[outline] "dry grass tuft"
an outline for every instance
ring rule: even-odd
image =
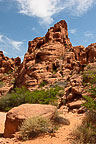
[[[74,138],[73,142],[71,143],[74,144],[78,144],[76,143],[81,144],[96,144],[96,113],[92,112],[88,112],[86,116],[81,125],[76,128],[73,132],[72,134]]]
[[[39,117],[32,117],[34,118],[30,118],[28,119],[23,122],[20,128],[20,135],[23,140],[27,140],[31,138],[37,137],[39,135],[43,133],[50,133],[55,131],[56,127],[53,126],[50,120],[45,118]]]

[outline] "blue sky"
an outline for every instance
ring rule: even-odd
[[[47,30],[57,22],[63,19],[67,21],[68,27],[69,37],[73,45],[84,45],[85,47],[90,44],[96,42],[96,0],[0,0],[0,50],[3,50],[5,55],[9,57],[13,57],[20,56],[23,60],[23,57],[28,48],[28,40],[32,40],[36,37],[43,36],[46,34]]]

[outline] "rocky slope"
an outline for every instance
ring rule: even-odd
[[[63,72],[61,75],[60,71],[64,72],[64,66],[63,68],[64,63],[63,62],[63,58],[65,54],[67,55],[66,49],[67,51],[67,49],[71,51],[71,47],[72,47],[71,43],[68,37],[67,25],[65,21],[60,21],[60,22],[56,24],[48,30],[47,34],[43,38],[39,37],[40,38],[35,38],[34,40],[29,42],[28,52],[25,55],[24,60],[18,72],[19,74],[16,81],[16,85],[20,87],[21,85],[25,85],[29,90],[32,90],[38,88],[38,87],[42,81],[46,81],[49,85],[53,84],[54,82],[62,79]],[[72,57],[72,55],[69,56]],[[65,63],[65,60],[64,61]]]
[[[43,37],[38,37],[33,40],[34,41],[29,41],[28,48],[28,50],[24,57],[23,63],[21,65],[20,62],[20,58],[18,57],[14,59],[8,59],[10,58],[4,56],[2,52],[0,54],[0,77],[1,82],[3,77],[11,87],[9,80],[10,82],[14,77],[14,82],[13,86],[16,87],[16,86],[20,87],[24,85],[26,87],[31,91],[35,89],[39,88],[42,86],[45,88],[56,85],[61,85],[66,88],[65,89],[65,93],[64,97],[68,99],[69,100],[77,96],[77,95],[81,96],[83,91],[82,80],[82,75],[79,73],[83,71],[86,64],[95,62],[96,54],[96,43],[90,45],[86,48],[83,46],[72,46],[72,45],[69,38],[68,39],[68,34],[67,24],[63,19],[48,30],[47,34]],[[9,73],[12,71],[12,74],[5,77],[6,72]]]
[[[33,41],[29,41],[29,45],[28,50],[24,57],[24,60],[21,66],[18,71],[18,76],[16,80],[16,85],[20,87],[22,86],[20,85],[24,85],[30,90],[37,89],[42,81],[46,81],[47,84],[50,85],[54,84],[54,82],[57,82],[61,80],[66,80],[69,75],[72,75],[72,73],[78,73],[82,70],[83,70],[85,64],[92,62],[93,62],[96,56],[96,44],[92,44],[86,48],[82,47],[84,46],[79,46],[73,47],[68,36],[67,24],[66,23],[64,20],[62,20],[49,29],[47,33],[44,37],[35,38]]]
[[[8,93],[11,88],[13,88],[15,81],[16,72],[19,66],[20,66],[21,60],[19,57],[15,58],[9,58],[5,56],[4,55],[2,51],[0,51],[0,96],[5,95]]]

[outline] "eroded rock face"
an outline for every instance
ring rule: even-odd
[[[2,51],[0,51],[0,96],[5,95],[9,92],[10,89],[14,86],[15,80],[16,71],[20,65],[21,63],[21,59],[19,57],[15,58],[9,58],[5,56],[4,55]]]
[[[12,75],[8,75],[8,78],[9,81],[11,76],[15,78],[15,82],[13,86],[21,87],[24,86],[30,90],[31,92],[35,89],[39,89],[42,82],[46,81],[46,85],[44,87],[45,89],[48,88],[56,83],[60,82],[64,83],[67,81],[68,84],[64,87],[69,89],[65,91],[66,95],[65,95],[68,100],[73,98],[77,95],[82,95],[82,88],[83,90],[82,82],[82,78],[79,73],[83,71],[86,64],[91,63],[96,61],[96,43],[90,45],[86,48],[83,46],[72,46],[72,45],[69,38],[68,39],[68,34],[67,23],[63,20],[62,20],[49,29],[45,36],[43,37],[38,37],[31,41],[29,41],[28,48],[28,50],[24,57],[23,63],[21,65],[20,62],[20,58],[11,59],[7,57],[4,56],[2,52],[0,52],[0,70],[1,74],[0,76],[2,79],[2,73],[5,79],[8,79],[3,74],[7,71],[13,70],[17,68],[16,72],[14,72],[14,76]],[[4,91],[9,92],[4,89],[3,88]],[[10,83],[7,84],[11,86]]]
[[[95,50],[96,44],[92,44],[86,48],[83,46],[77,46],[73,47],[68,37],[68,33],[67,24],[64,20],[62,20],[49,29],[45,37],[38,37],[33,40],[34,41],[29,41],[28,51],[27,52],[24,57],[24,60],[18,71],[18,75],[16,79],[16,84],[19,88],[20,87],[23,85],[29,89],[31,91],[35,89],[39,88],[40,83],[42,83],[42,81],[47,81],[47,86],[45,87],[48,87],[56,82],[60,81],[64,81],[63,82],[68,79],[68,76],[72,75],[74,72],[74,74],[78,74],[79,72],[84,70],[84,66],[88,63],[94,61],[96,55]]]
[[[13,71],[16,66],[18,67],[20,65],[21,61],[21,59],[19,57],[15,58],[8,58],[6,55],[5,57],[2,51],[0,51],[0,73],[8,73],[9,71]]]
[[[87,62],[87,58],[86,51],[85,47],[81,45],[82,46],[77,46],[73,47],[74,53],[75,53],[75,57],[76,61],[79,61],[81,65],[88,63]]]
[[[88,63],[92,63],[96,61],[96,43],[94,43],[90,45],[86,48],[87,60]]]
[[[69,70],[73,69],[75,61],[74,62],[75,58],[74,52],[72,52],[72,45],[68,37],[68,33],[66,21],[62,20],[49,29],[47,33],[44,38],[38,37],[40,38],[35,38],[34,40],[29,42],[28,52],[25,54],[23,63],[21,67],[18,72],[19,75],[18,76],[16,81],[16,85],[20,88],[23,84],[24,85],[30,90],[32,90],[38,88],[40,84],[43,80],[47,81],[48,85],[52,85],[55,81],[58,81],[62,79],[63,75],[65,75],[64,69],[68,68]]]
[[[9,138],[13,137],[13,135],[18,129],[18,128],[25,119],[32,117],[36,117],[41,116],[47,118],[52,119],[56,111],[56,107],[51,105],[47,105],[33,104],[24,104],[22,105],[21,105],[10,110],[7,114],[5,124],[4,137],[9,137]]]

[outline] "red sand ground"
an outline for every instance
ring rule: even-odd
[[[16,137],[12,139],[8,139],[8,138],[6,139],[2,137],[0,139],[0,144],[71,144],[70,141],[71,136],[70,134],[74,128],[82,122],[82,117],[83,119],[84,115],[85,114],[79,115],[75,113],[69,112],[70,113],[62,114],[62,116],[66,118],[70,121],[70,125],[64,125],[57,130],[54,136],[48,135],[44,135],[39,137],[32,140],[26,141],[27,142],[18,141],[16,138]],[[0,134],[4,132],[4,125],[6,114],[1,112],[0,113]]]

